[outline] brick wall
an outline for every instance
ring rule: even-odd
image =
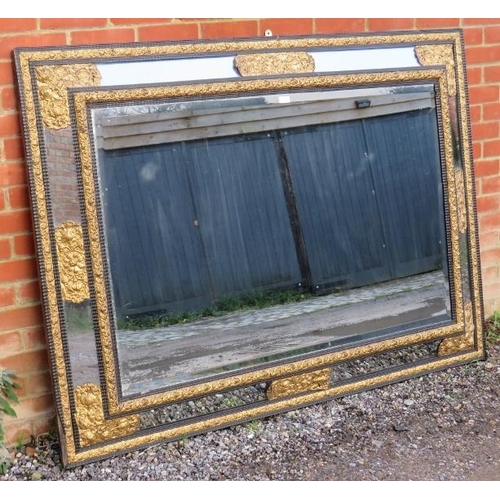
[[[7,419],[9,441],[14,442],[17,437],[35,435],[48,429],[53,415],[53,406],[33,246],[31,218],[26,181],[26,166],[24,162],[11,52],[14,47],[31,46],[213,38],[262,36],[268,28],[276,35],[334,33],[460,27],[464,28],[471,102],[471,113],[477,185],[485,306],[487,316],[500,307],[500,135],[499,131],[500,109],[500,19],[248,19],[244,20],[212,19],[87,19],[0,19],[0,367],[14,369],[21,377],[20,404],[17,408],[18,419]]]
[[[49,179],[51,198],[53,206],[53,222],[56,227],[67,221],[72,221],[77,223],[81,223],[80,216],[80,209],[78,195],[77,174],[74,155],[73,138],[71,128],[64,128],[66,129],[54,130],[47,129],[45,132],[45,140],[47,147],[47,160]]]

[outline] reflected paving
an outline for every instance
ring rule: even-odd
[[[317,350],[329,347],[328,342],[346,340],[356,334],[407,324],[421,320],[449,317],[449,299],[443,272],[439,271],[307,300],[302,302],[230,314],[222,317],[185,324],[146,330],[123,330],[116,333],[119,357],[122,392],[124,396],[143,394],[173,385],[242,367],[255,365],[276,359],[292,357],[307,350]]]

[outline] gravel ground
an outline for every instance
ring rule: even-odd
[[[489,358],[485,361],[447,370],[416,379],[319,404],[273,417],[150,448],[68,470],[62,470],[59,463],[57,441],[49,436],[39,437],[36,447],[25,446],[15,454],[12,467],[0,480],[7,481],[53,480],[66,481],[111,480],[115,481],[168,480],[174,481],[197,480],[284,480],[295,481],[440,480],[500,480],[500,342],[488,346]]]

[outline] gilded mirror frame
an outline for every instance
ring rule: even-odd
[[[460,30],[428,32],[280,38],[96,46],[17,49],[15,55],[29,175],[38,261],[59,429],[64,463],[71,466],[129,450],[250,420],[484,358],[483,315],[474,182],[463,43]],[[451,281],[453,319],[449,324],[400,332],[380,339],[367,340],[300,357],[267,364],[139,396],[124,398],[120,395],[108,273],[105,260],[104,237],[97,192],[96,164],[90,115],[91,107],[122,104],[280,92],[306,91],[431,82],[436,88],[441,163],[446,208],[448,261]],[[107,87],[100,86],[96,63],[167,60],[218,55],[232,56],[242,76],[238,78],[193,82]],[[71,128],[78,172],[82,226],[68,224],[54,227],[47,161],[48,145],[44,139],[44,127]],[[77,303],[82,297],[91,300],[100,384],[72,385],[63,300],[68,297]],[[315,73],[309,65],[308,53],[317,50],[327,51],[372,48],[414,47],[420,67],[366,71]],[[142,413],[227,391],[254,385],[266,385],[265,400],[162,425],[139,428]],[[431,342],[440,344],[431,357],[331,383],[331,368],[342,364],[371,358]]]

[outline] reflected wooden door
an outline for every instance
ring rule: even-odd
[[[316,291],[351,288],[430,271],[442,266],[442,241],[444,233],[444,219],[435,111],[429,109],[347,122],[299,128],[281,132],[285,149],[311,273],[311,288]]]

